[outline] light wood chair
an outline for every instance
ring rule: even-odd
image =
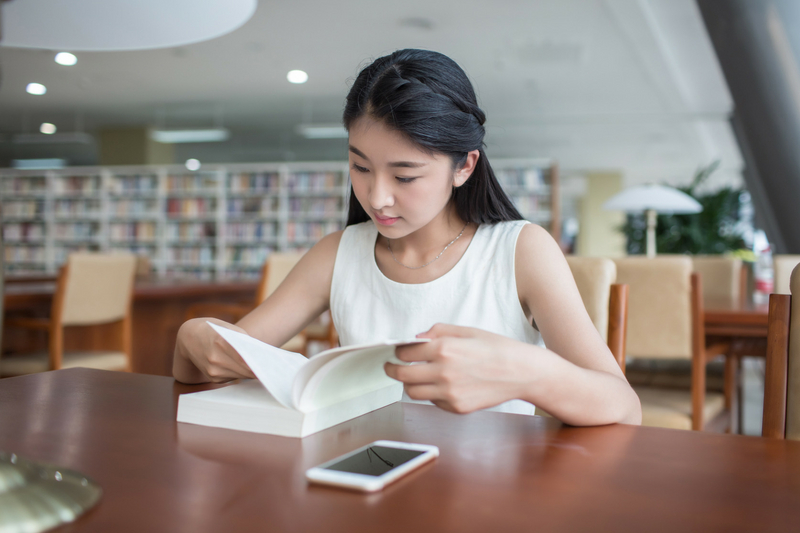
[[[704,307],[712,307],[735,308],[743,304],[746,294],[747,280],[741,259],[719,255],[697,255],[692,257],[692,265],[693,271],[698,273],[703,281],[702,286]]]
[[[627,356],[637,363],[643,360],[655,363],[652,370],[658,370],[659,363],[682,360],[691,365],[690,388],[671,387],[669,383],[656,381],[644,384],[633,379],[629,362],[628,377],[641,400],[643,413],[643,425],[681,429],[729,429],[732,424],[735,367],[725,362],[725,394],[706,392],[706,365],[715,356],[726,353],[730,346],[725,343],[706,344],[704,328],[701,275],[694,273],[691,259],[686,256],[660,256],[655,258],[629,257],[615,260],[617,268],[617,281],[629,285],[629,317],[627,329]]]
[[[232,304],[216,303],[212,302],[194,304],[187,309],[186,320],[202,317],[213,317],[235,323],[263,302],[283,281],[301,258],[304,253],[282,252],[275,252],[270,255],[262,267],[259,283],[253,303]],[[330,314],[326,312],[324,316],[304,329],[301,333],[289,340],[282,348],[291,351],[307,354],[309,342],[320,341],[328,343],[332,348],[338,344],[338,337],[330,319]]]
[[[800,264],[800,255],[777,254],[773,256],[774,276],[774,288],[773,292],[779,294],[790,294],[790,276],[797,265]]]
[[[59,272],[49,318],[9,318],[6,322],[7,326],[48,332],[48,352],[6,355],[0,362],[0,376],[13,376],[63,368],[84,367],[131,371],[131,307],[136,258],[129,254],[105,254],[77,253],[70,255],[66,264]],[[109,346],[104,350],[64,352],[63,339],[64,327],[108,325],[113,334],[112,338],[107,339]]]
[[[625,369],[625,348],[627,319],[628,285],[616,284],[616,267],[613,261],[606,258],[567,256],[567,260],[585,307],[593,323],[605,341],[624,373]]]
[[[769,319],[765,379],[765,387],[762,430],[762,436],[772,438],[800,440],[800,265],[796,265],[790,277],[790,294],[771,294],[769,302]]]

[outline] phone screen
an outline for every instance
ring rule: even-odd
[[[358,453],[326,467],[324,469],[373,476],[379,476],[398,466],[403,464],[424,453],[424,451],[403,449],[380,446],[371,446]]]

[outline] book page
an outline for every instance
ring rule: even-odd
[[[295,408],[292,398],[292,386],[295,375],[308,361],[303,355],[278,348],[265,343],[248,335],[206,322],[236,350],[266,389],[274,396],[276,400],[286,407]]]
[[[395,357],[396,346],[429,342],[429,339],[408,339],[397,341],[388,341],[381,343],[352,346],[338,349],[332,354],[333,350],[319,354],[311,359],[308,366],[301,369],[295,379],[300,388],[295,387],[295,404],[300,411],[309,412],[389,386],[400,383],[385,374],[384,363],[406,364]]]

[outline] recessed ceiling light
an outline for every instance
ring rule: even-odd
[[[185,165],[188,170],[192,171],[196,171],[200,169],[201,165],[200,161],[199,160],[194,158],[189,158],[191,159],[186,160]]]
[[[74,54],[67,52],[61,52],[55,55],[55,60],[58,64],[66,66],[71,66],[77,64],[77,58]]]
[[[287,76],[287,80],[292,83],[297,84],[301,84],[305,83],[308,79],[308,74],[301,70],[293,70],[288,72]]]
[[[50,135],[56,133],[57,129],[55,125],[51,123],[42,123],[40,127],[40,132],[44,134]]]
[[[26,87],[26,92],[33,95],[44,95],[47,90],[45,86],[39,83],[29,83]]]

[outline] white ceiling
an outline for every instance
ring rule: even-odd
[[[305,140],[293,132],[296,124],[339,122],[345,93],[358,70],[371,59],[400,48],[414,47],[438,50],[455,59],[471,77],[488,118],[486,139],[489,157],[555,157],[569,175],[591,170],[623,170],[627,184],[648,181],[686,182],[697,167],[720,158],[724,169],[717,173],[716,183],[740,183],[741,157],[728,123],[732,102],[694,0],[478,0],[379,2],[372,0],[322,0],[260,1],[254,17],[238,30],[214,40],[177,48],[132,52],[79,52],[76,67],[55,65],[52,51],[0,47],[0,133],[0,164],[17,157],[67,157],[74,164],[92,163],[97,147],[55,146],[34,148],[10,143],[11,133],[35,132],[41,122],[54,122],[61,132],[123,125],[210,126],[220,119],[233,132],[230,142],[178,146],[178,160],[196,156],[204,162],[345,159],[344,140]],[[285,80],[290,69],[304,69],[310,76],[306,85],[292,85]],[[24,93],[27,82],[45,83],[48,93],[38,97]]]

